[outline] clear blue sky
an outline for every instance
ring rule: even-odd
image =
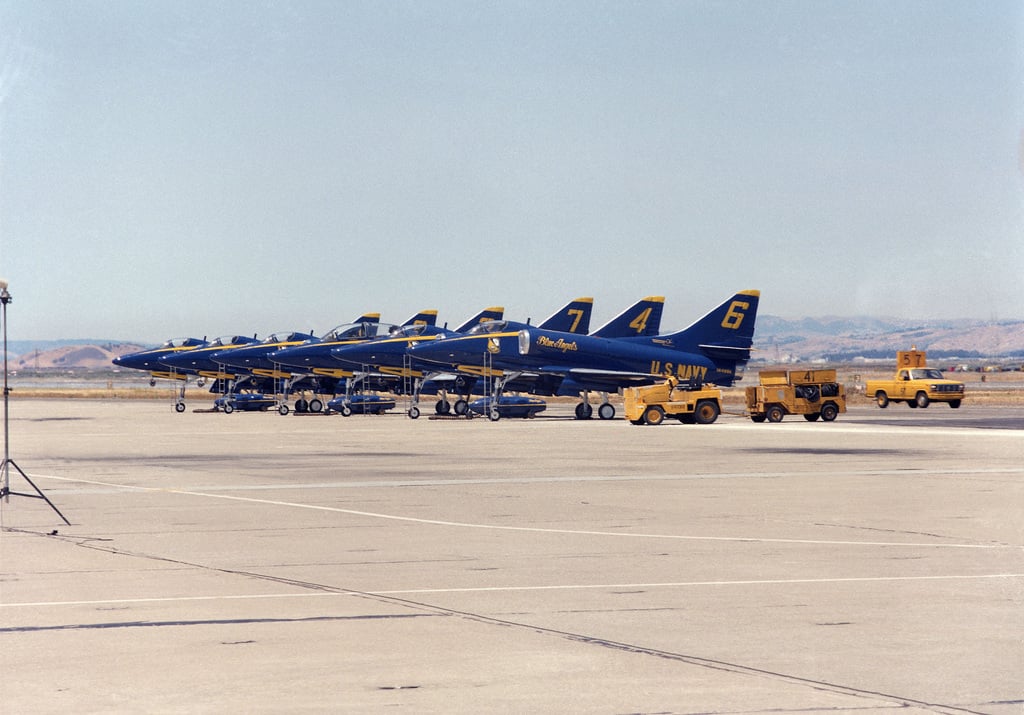
[[[372,309],[393,323],[429,307],[453,325],[485,305],[504,305],[509,318],[541,320],[572,297],[594,296],[596,326],[642,295],[666,295],[664,329],[681,328],[737,289],[761,289],[761,312],[787,317],[847,315],[1024,319],[1024,5],[1015,0],[975,2],[709,2],[295,2],[83,0],[5,0],[0,8],[0,275],[11,281],[11,339],[102,338],[155,342],[171,337],[311,329],[319,333]]]

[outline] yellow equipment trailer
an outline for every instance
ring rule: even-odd
[[[745,394],[748,413],[754,422],[780,422],[786,414],[803,415],[809,422],[820,418],[829,422],[835,420],[838,414],[846,412],[846,399],[844,386],[836,381],[836,371],[831,369],[791,371],[779,370],[763,371],[759,373],[759,385],[746,387]]]

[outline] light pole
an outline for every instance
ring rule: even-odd
[[[66,524],[70,525],[69,521],[39,488],[10,457],[9,441],[9,386],[8,379],[7,306],[13,299],[8,289],[8,284],[6,280],[0,279],[0,308],[2,323],[3,355],[3,400],[4,406],[3,417],[4,457],[0,470],[0,496],[7,504],[11,495],[43,499],[57,514]],[[32,486],[36,493],[32,494],[10,491],[10,470],[11,466]]]

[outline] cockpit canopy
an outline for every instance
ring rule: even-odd
[[[508,321],[504,320],[492,320],[480,323],[476,325],[468,331],[467,335],[476,335],[491,334],[501,332],[506,332],[508,329]]]
[[[320,342],[335,342],[344,340],[374,338],[380,336],[388,335],[396,326],[392,324],[382,323],[361,322],[340,325],[330,331],[322,338]]]
[[[232,335],[218,337],[204,346],[210,348],[219,347],[226,347],[255,343],[256,339],[252,337]]]
[[[426,324],[420,323],[400,326],[393,326],[389,332],[389,337],[416,337],[424,334],[426,330],[432,327]]]
[[[296,343],[310,340],[314,338],[311,334],[296,332],[281,331],[270,335],[261,342],[264,344],[269,345],[283,343]]]
[[[160,348],[173,348],[196,347],[204,345],[206,341],[194,338],[172,338],[160,345]]]

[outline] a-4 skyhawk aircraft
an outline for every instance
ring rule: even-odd
[[[411,325],[402,327],[387,336],[363,342],[342,345],[332,349],[331,354],[340,364],[345,364],[358,371],[350,383],[354,386],[374,376],[380,379],[388,379],[397,384],[392,389],[402,394],[417,394],[424,374],[412,365],[407,356],[407,348],[420,342],[429,341],[453,334],[465,334],[479,325],[501,320],[505,309],[500,306],[492,306],[484,309],[453,330],[445,327]],[[450,408],[442,396],[437,406],[438,413],[443,414]],[[351,398],[351,392],[346,397]]]
[[[160,357],[158,361],[169,369],[188,375],[196,375],[202,380],[213,380],[210,391],[216,393],[228,393],[239,375],[226,371],[223,364],[214,360],[212,356],[230,349],[257,343],[257,338],[237,335],[222,336],[190,350],[171,352]],[[183,394],[174,406],[178,412],[183,412],[185,408]]]
[[[413,420],[421,414],[417,403],[426,383],[432,384],[426,391],[442,393],[434,409],[439,414],[448,414],[452,409],[445,394],[450,390],[460,395],[454,406],[455,414],[465,414],[468,408],[468,397],[478,377],[485,376],[482,372],[454,375],[438,370],[434,363],[417,363],[410,348],[415,346],[460,339],[475,339],[481,350],[492,336],[517,331],[529,324],[503,320],[501,314],[504,310],[491,308],[474,317],[454,331],[442,330],[431,336],[402,336],[337,347],[332,352],[334,358],[343,363],[359,367],[364,370],[372,369],[406,378],[413,377],[412,404],[407,412]],[[570,333],[586,331],[589,327],[593,298],[585,297],[571,301],[543,322],[541,326]],[[498,316],[488,315],[488,311],[498,311]]]
[[[509,391],[526,391],[542,395],[554,395],[562,376],[521,373],[519,362],[512,366],[504,363],[503,356],[517,354],[519,332],[530,325],[505,323],[481,326],[465,336],[453,336],[430,343],[422,343],[408,350],[414,362],[427,365],[432,364],[439,370],[450,370],[462,375],[483,377],[485,381],[484,393],[491,393],[496,382]],[[593,333],[597,336],[613,339],[658,334],[665,299],[659,295],[641,299]],[[589,324],[574,324],[575,331],[565,331],[552,327],[546,321],[537,328],[575,335],[586,335]],[[464,414],[469,407],[465,398],[455,403],[456,414]],[[505,384],[514,377],[516,384]],[[506,372],[510,367],[515,371],[513,375]]]
[[[651,337],[614,340],[590,336],[573,337],[542,330],[527,329],[520,332],[518,353],[524,370],[536,369],[540,373],[562,375],[563,380],[556,394],[567,395],[584,393],[589,390],[617,390],[624,387],[651,383],[670,376],[694,386],[706,384],[728,387],[741,378],[742,370],[750,356],[760,292],[756,290],[740,291],[688,327],[675,333]]]
[[[311,333],[284,332],[273,334],[259,343],[230,349],[211,357],[237,373],[248,376],[236,382],[236,389],[275,394],[276,410],[281,414],[287,414],[289,409],[286,403],[289,394],[300,393],[294,407],[297,412],[321,412],[325,403],[315,395],[336,392],[338,379],[326,376],[313,377],[306,374],[295,372],[270,359],[270,355],[286,348],[319,342]],[[431,327],[436,322],[437,310],[425,310],[406,321],[408,326]],[[349,325],[362,327],[362,323],[379,323],[379,313],[369,313],[358,317]],[[312,392],[315,396],[308,400],[303,396],[307,392]]]
[[[153,378],[183,380],[187,376],[176,371],[172,371],[165,363],[160,362],[160,358],[167,355],[183,351],[191,350],[206,344],[206,339],[188,338],[169,339],[158,346],[135,352],[122,355],[113,359],[112,363],[117,366],[140,370],[149,371]]]
[[[156,379],[167,379],[181,381],[181,386],[175,401],[175,409],[179,412],[185,411],[184,393],[189,373],[180,372],[174,368],[160,361],[162,357],[180,352],[192,350],[207,344],[206,339],[188,338],[176,338],[167,340],[159,346],[119,356],[112,360],[112,364],[122,367],[150,372],[151,376],[150,384],[154,385]]]
[[[276,350],[266,356],[269,361],[293,376],[306,376],[315,378],[317,386],[314,390],[317,394],[337,394],[345,390],[346,380],[354,376],[353,370],[345,368],[331,356],[331,350],[342,345],[354,344],[387,336],[403,327],[416,325],[431,326],[436,320],[437,310],[418,312],[400,326],[379,322],[379,314],[369,314],[356,322],[338,326],[319,339],[314,339],[301,344]]]
[[[487,376],[486,393],[494,393],[495,389],[513,391],[524,391],[540,395],[554,395],[564,378],[559,374],[525,373],[518,358],[519,329],[493,330],[485,334],[452,337],[436,343],[419,345],[409,351],[414,361],[424,364],[433,364],[439,369],[449,369],[463,375],[483,375]],[[594,336],[612,339],[631,337],[653,336],[658,333],[664,306],[664,296],[648,296],[627,308],[594,332]],[[608,403],[607,394],[603,394],[603,404],[599,414],[608,420],[614,415],[614,408]],[[590,405],[586,401],[577,408],[577,418],[589,418],[592,413]],[[468,402],[455,403],[460,414],[468,409]],[[517,360],[514,364],[506,362],[504,358],[511,355]],[[500,400],[491,400],[490,405],[500,405]]]
[[[505,374],[497,380],[493,404],[500,404],[500,394],[517,380],[526,377],[551,390],[557,395],[583,395],[583,401],[576,407],[577,418],[589,418],[587,394],[590,390],[606,393],[625,387],[652,383],[670,375],[694,385],[708,383],[726,387],[734,383],[750,355],[760,291],[750,290],[737,293],[689,327],[673,334],[612,339],[595,335],[581,336],[534,328],[526,328],[518,332],[515,350],[508,349],[508,341],[494,346],[496,350],[490,357],[491,364],[504,370]],[[614,407],[606,401],[597,408],[601,419],[614,418]],[[501,416],[496,409],[491,409],[491,420]]]
[[[283,348],[302,344],[316,338],[312,333],[294,332],[279,332],[270,335],[260,342],[248,345],[234,347],[214,354],[211,359],[229,369],[236,375],[240,376],[235,385],[235,391],[242,389],[250,389],[262,393],[270,392],[281,397],[277,405],[280,412],[287,414],[288,409],[284,402],[288,394],[300,387],[292,379],[291,373],[282,370],[268,359],[267,355]],[[308,404],[299,399],[296,405],[297,412],[308,408]]]

